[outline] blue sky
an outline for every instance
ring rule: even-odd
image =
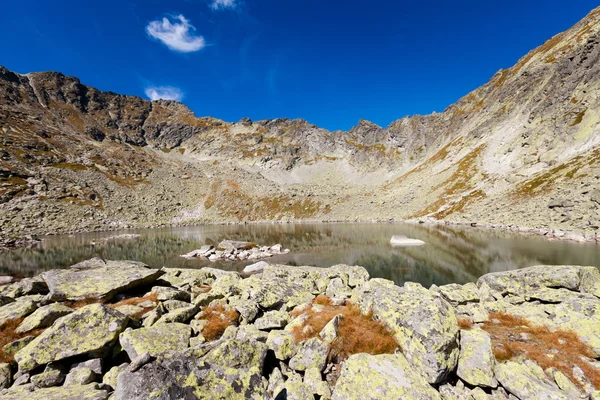
[[[364,118],[383,126],[403,116],[441,111],[456,100],[487,81],[498,69],[511,67],[520,57],[558,32],[568,29],[597,5],[597,1],[519,0],[438,1],[266,0],[54,0],[4,1],[0,15],[0,64],[21,73],[52,70],[79,77],[83,83],[105,90],[147,98],[159,96],[179,98],[199,116],[211,116],[234,122],[245,116],[255,120],[281,117],[302,118],[331,130],[348,129]]]

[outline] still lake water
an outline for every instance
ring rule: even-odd
[[[153,267],[173,267],[196,268],[206,266],[240,271],[253,261],[212,263],[206,260],[186,260],[179,256],[207,244],[215,244],[224,239],[245,240],[262,245],[273,245],[279,243],[290,249],[291,253],[270,258],[269,262],[293,265],[313,265],[326,267],[340,263],[364,266],[373,277],[387,278],[401,284],[406,281],[418,282],[428,287],[432,284],[463,283],[474,281],[483,274],[542,264],[592,265],[600,268],[600,244],[552,241],[539,237],[479,228],[400,224],[337,223],[333,224],[286,224],[201,226],[117,232],[107,232],[45,237],[40,245],[0,253],[0,273],[23,277],[32,276],[46,270],[66,267],[95,256],[107,259],[127,259],[141,261]],[[420,247],[394,248],[388,243],[392,235],[403,235],[425,241],[425,245]],[[142,236],[136,239],[102,240],[122,233],[136,233]]]

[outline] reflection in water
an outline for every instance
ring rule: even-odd
[[[108,259],[128,259],[142,261],[153,267],[176,267],[195,268],[207,266],[240,271],[250,262],[226,262],[214,263],[204,260],[187,260],[178,256],[198,248],[203,244],[215,244],[224,239],[247,240],[263,245],[281,244],[291,250],[290,254],[273,257],[270,262],[294,265],[314,265],[326,267],[340,263],[365,266],[372,276],[390,279],[400,284],[406,281],[417,281],[427,287],[432,284],[461,283],[475,280],[485,273],[519,268],[539,264],[563,264],[600,266],[600,246],[595,244],[549,241],[540,237],[519,235],[515,233],[462,227],[428,226],[405,224],[371,224],[345,223],[337,224],[237,225],[170,228],[136,231],[141,237],[134,239],[97,241],[119,233],[93,233],[45,238],[39,246],[0,253],[0,273],[18,276],[32,276],[44,270],[67,267],[80,261],[96,256]],[[418,247],[394,248],[389,244],[390,237],[397,234],[426,241],[426,245]]]

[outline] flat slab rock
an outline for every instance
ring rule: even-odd
[[[56,270],[44,272],[42,276],[50,291],[50,298],[55,301],[74,300],[80,300],[88,298],[94,298],[108,300],[118,293],[143,285],[150,284],[164,274],[163,270],[151,269],[142,263],[131,261],[107,261],[106,265],[93,268]]]
[[[358,354],[350,357],[344,364],[332,396],[332,400],[352,400],[356,399],[367,400],[390,399],[404,399],[441,400],[441,396],[426,380],[421,373],[414,370],[402,354],[373,356],[366,354]]]
[[[17,387],[9,390],[0,398],[3,400],[88,400],[104,400],[108,399],[109,395],[107,391],[98,389],[96,384],[90,384],[86,385],[73,385],[40,389],[31,392],[27,387]]]

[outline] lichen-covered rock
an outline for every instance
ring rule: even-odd
[[[492,289],[503,294],[508,294],[524,295],[532,288],[540,287],[557,288],[564,288],[578,291],[581,279],[580,274],[582,267],[576,266],[549,266],[541,265],[515,270],[491,273],[481,276],[476,284],[479,286],[485,282]]]
[[[562,329],[575,331],[583,342],[589,345],[593,351],[596,357],[600,357],[600,303],[597,299],[581,298],[574,298],[561,303],[554,308],[554,317],[550,323],[542,320],[543,324]]]
[[[422,287],[401,287],[372,284],[368,283],[354,290],[352,301],[359,305],[363,312],[371,311],[385,326],[393,332],[396,339],[406,357],[411,364],[425,375],[429,383],[437,383],[441,381],[455,368],[458,356],[458,324],[454,310],[451,305],[438,295]]]
[[[37,387],[42,388],[53,387],[62,385],[65,380],[66,376],[63,369],[63,365],[53,364],[48,364],[43,372],[39,374],[35,375],[31,377],[31,382]]]
[[[151,293],[156,295],[157,300],[161,301],[168,300],[179,300],[187,302],[191,302],[191,294],[188,292],[170,287],[156,286],[151,289]]]
[[[109,386],[114,390],[116,387],[118,375],[126,369],[129,365],[128,363],[124,363],[117,366],[112,367],[103,377],[102,379],[102,383]]]
[[[450,303],[454,306],[470,302],[474,302],[479,301],[479,294],[477,286],[473,283],[469,283],[462,285],[454,283],[438,287],[436,290]]]
[[[299,400],[314,399],[313,392],[312,388],[302,380],[300,376],[288,379],[285,383],[286,395],[286,400]]]
[[[443,400],[473,400],[469,389],[462,386],[453,386],[449,384],[445,384],[440,386],[438,390]]]
[[[199,307],[195,305],[190,305],[188,306],[179,308],[164,315],[160,317],[156,324],[167,323],[185,323],[192,319],[199,311]]]
[[[19,370],[27,371],[48,363],[79,355],[87,355],[91,357],[100,357],[110,352],[119,335],[126,327],[128,318],[117,311],[100,304],[92,304],[59,319],[54,324],[15,355],[15,359],[19,366]]]
[[[158,284],[183,288],[187,286],[202,286],[211,285],[217,278],[231,272],[227,271],[204,267],[205,268],[195,269],[169,268],[164,269],[165,274],[160,277],[157,281]]]
[[[296,346],[294,338],[291,332],[284,330],[274,330],[269,332],[266,343],[268,348],[273,351],[277,359],[284,361],[292,357],[296,352]]]
[[[319,336],[325,343],[329,344],[333,342],[337,338],[338,334],[338,329],[340,324],[344,317],[343,314],[340,314],[331,319],[323,328],[319,334]]]
[[[488,333],[481,329],[473,329],[469,330],[462,330],[460,333],[460,350],[458,362],[457,375],[463,380],[469,384],[474,386],[495,387],[499,384],[494,377],[494,370],[495,360],[492,349],[491,339]]]
[[[94,382],[96,375],[90,368],[84,367],[78,367],[70,370],[65,379],[64,386],[72,385],[85,385]]]
[[[28,299],[26,300],[21,300],[9,303],[1,307],[0,308],[0,325],[10,321],[18,320],[27,316],[36,310],[36,303]]]
[[[108,399],[109,395],[107,391],[98,389],[96,384],[90,384],[88,385],[74,385],[58,387],[43,388],[33,391],[28,387],[23,387],[13,388],[2,395],[2,400],[83,400],[104,400]]]
[[[242,279],[238,273],[230,272],[216,279],[214,283],[211,286],[211,292],[216,295],[228,296],[236,294],[239,292],[238,285],[239,281]]]
[[[583,292],[595,295],[596,297],[600,297],[600,270],[596,267],[582,267],[580,274],[581,275],[580,290]]]
[[[262,370],[267,352],[267,346],[263,343],[252,340],[245,341],[235,339],[231,340],[226,340],[222,343],[207,353],[202,359],[211,364],[219,365],[223,367],[248,369],[253,368]]]
[[[260,280],[253,277],[246,279],[239,285],[241,299],[247,299],[253,302],[262,308],[267,310],[281,307],[284,304],[288,310],[298,305],[311,301],[314,297],[311,290],[306,288],[306,282],[280,278],[268,278],[264,272]]]
[[[156,357],[161,354],[171,351],[180,351],[188,347],[192,331],[191,327],[187,325],[179,323],[170,323],[166,324],[157,324],[149,327],[132,330],[128,330],[120,334],[119,341],[122,347],[127,353],[131,360],[146,352],[150,353],[151,357]]]
[[[48,287],[45,281],[39,276],[31,278],[25,278],[19,281],[7,286],[1,287],[0,292],[3,296],[7,296],[11,298],[17,298],[22,296],[38,294],[44,294],[48,293]]]
[[[325,294],[331,298],[345,298],[350,297],[352,293],[350,288],[343,282],[342,278],[338,277],[331,280],[327,286]]]
[[[106,267],[78,270],[69,269],[65,270],[56,269],[45,272],[41,275],[50,289],[50,297],[55,301],[70,300],[79,300],[88,298],[109,299],[118,293],[144,285],[149,285],[164,273],[162,270],[150,269],[144,264],[131,261],[108,261]]]
[[[11,356],[15,354],[22,349],[36,338],[33,336],[26,336],[22,338],[9,343],[2,347],[2,350],[5,356]]]
[[[125,304],[114,308],[118,311],[125,315],[130,316],[135,315],[142,312],[144,308],[131,304]]]
[[[299,343],[296,353],[290,360],[289,367],[297,371],[304,371],[310,368],[316,368],[321,371],[325,368],[327,357],[329,350],[328,345],[318,338],[312,338]]]
[[[192,356],[187,356],[180,354],[175,354],[165,358],[161,357],[154,362],[145,365],[135,372],[126,370],[119,374],[113,400],[147,400],[170,399],[241,400],[251,399],[257,400],[266,398],[266,389],[263,385],[261,370],[256,369],[237,369],[211,364]]]
[[[432,387],[428,383],[421,373],[413,368],[402,354],[388,355],[379,355],[357,354],[351,356],[344,362],[341,373],[332,395],[332,400],[352,400],[356,399],[367,400],[392,399],[441,399],[440,394]]]
[[[280,329],[284,327],[288,323],[289,319],[289,315],[287,312],[275,310],[267,312],[261,317],[255,320],[253,324],[257,329],[261,330]]]
[[[495,376],[502,386],[509,392],[521,400],[566,400],[571,398],[565,394],[552,382],[547,379],[543,379],[526,365],[521,363],[509,361],[502,363],[497,363],[495,367]]]
[[[12,381],[12,376],[11,367],[9,363],[0,363],[0,389],[8,388],[11,385]]]
[[[40,308],[24,319],[22,323],[17,327],[16,332],[19,333],[25,333],[37,329],[49,327],[59,318],[73,312],[74,310],[61,304],[53,303]]]

